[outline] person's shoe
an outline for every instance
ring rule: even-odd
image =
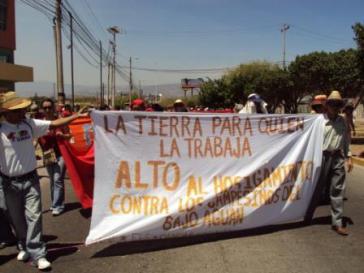
[[[45,258],[40,258],[39,260],[38,258],[37,265],[37,266],[39,270],[43,270],[51,268],[51,263]]]
[[[54,216],[58,216],[63,213],[63,209],[53,209],[52,212],[53,217]]]
[[[25,252],[27,251],[22,250],[20,251],[19,252],[17,256],[17,260],[20,261],[27,261],[29,258],[29,253]]]
[[[332,226],[332,229],[338,234],[342,236],[348,236],[349,234],[348,230],[346,228],[337,226]]]

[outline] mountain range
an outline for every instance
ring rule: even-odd
[[[36,95],[40,96],[55,97],[56,92],[56,88],[54,83],[50,82],[29,82],[25,83],[17,83],[15,89],[19,96],[30,97]],[[152,85],[142,86],[143,95],[150,95],[148,94],[156,95],[161,94],[165,97],[169,98],[183,97],[184,93],[181,88],[180,84],[161,84],[163,85],[153,86]],[[75,85],[75,97],[84,96],[93,96],[100,95],[100,86]],[[125,86],[117,86],[117,93],[120,94],[120,93],[127,94],[129,93],[129,87]],[[67,84],[66,83],[65,88],[66,97],[71,96],[71,85]],[[104,91],[107,92],[107,90]]]

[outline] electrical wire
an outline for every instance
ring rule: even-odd
[[[87,0],[83,0],[83,1],[86,5],[93,17],[94,17],[95,21],[100,29],[104,35],[107,35],[107,33],[105,29],[100,22],[98,18],[95,14],[91,6]]]
[[[344,39],[339,38],[324,34],[320,33],[295,25],[290,25],[293,29],[297,31],[302,35],[302,34],[307,36],[305,37],[309,37],[315,39],[328,40],[332,42],[341,44],[346,43],[350,42],[349,41]]]

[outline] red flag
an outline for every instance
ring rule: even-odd
[[[69,176],[75,192],[83,208],[91,208],[93,200],[94,174],[94,152],[93,139],[94,139],[92,126],[90,118],[82,118],[76,120],[69,125],[70,131],[72,138],[70,142],[62,140],[58,142],[60,150],[65,161]]]

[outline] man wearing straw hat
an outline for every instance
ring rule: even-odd
[[[331,218],[332,228],[338,235],[346,236],[349,234],[347,229],[343,224],[343,214],[345,186],[345,177],[346,173],[345,168],[345,163],[347,166],[347,171],[350,172],[353,167],[349,145],[349,141],[347,131],[347,124],[343,117],[339,114],[344,105],[343,99],[338,91],[332,91],[326,102],[326,107],[323,149],[323,155],[322,166],[318,188],[317,187],[316,192],[320,192],[322,187],[327,188],[331,206]],[[314,212],[315,206],[311,206],[306,215],[306,221],[310,221]],[[318,197],[313,197],[314,199]]]
[[[41,195],[38,175],[36,172],[36,165],[35,152],[32,140],[43,135],[47,134],[48,130],[65,125],[79,117],[87,115],[82,108],[76,115],[51,121],[44,120],[30,119],[25,117],[26,110],[31,104],[30,100],[16,96],[15,92],[0,93],[0,110],[4,117],[4,120],[0,122],[0,173],[3,184],[6,202],[8,209],[10,218],[13,224],[18,242],[19,253],[16,258],[20,261],[25,261],[31,258],[35,266],[42,270],[50,268],[51,264],[46,258],[46,248],[42,238],[42,220]]]

